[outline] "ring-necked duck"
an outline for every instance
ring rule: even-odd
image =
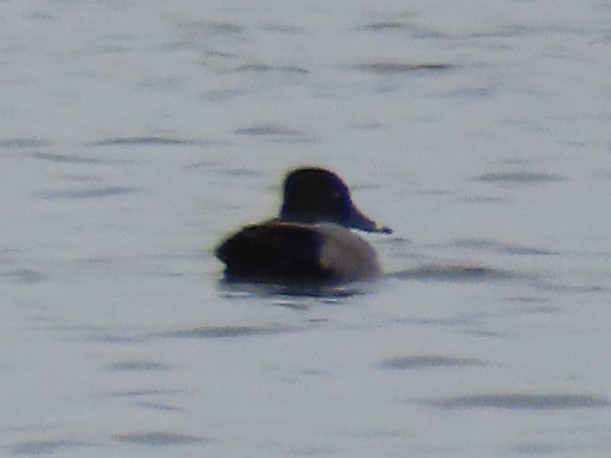
[[[392,233],[388,227],[379,227],[356,208],[351,199],[348,187],[337,175],[325,169],[309,167],[296,169],[289,173],[284,182],[284,198],[279,217],[262,223],[245,227],[223,241],[216,250],[216,255],[226,266],[225,275],[228,280],[237,280],[278,283],[337,283],[358,280],[374,279],[381,273],[374,248],[363,239],[351,232],[349,227],[369,232]]]

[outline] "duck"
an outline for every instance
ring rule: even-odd
[[[381,269],[375,250],[367,241],[351,231],[352,229],[373,233],[391,234],[392,230],[385,226],[379,226],[359,210],[354,204],[348,187],[340,177],[328,169],[308,166],[291,170],[285,178],[283,188],[283,201],[278,216],[263,222],[246,226],[224,239],[215,250],[215,255],[225,266],[224,275],[226,280],[286,284],[333,284],[376,279],[381,275]]]

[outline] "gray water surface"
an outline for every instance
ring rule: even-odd
[[[0,326],[0,454],[7,456],[199,456],[452,457],[497,456],[607,457],[611,451],[611,224],[609,200],[611,193],[611,9],[603,2],[425,2],[212,2],[112,1],[82,2],[28,0],[0,2],[0,302],[3,314]],[[392,235],[365,235],[378,252],[386,273],[380,282],[298,292],[286,288],[225,284],[212,249],[231,230],[277,213],[283,173],[303,163],[334,168],[352,186],[354,200],[365,213],[395,231]]]

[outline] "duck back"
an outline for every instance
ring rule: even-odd
[[[216,250],[216,256],[226,264],[225,276],[229,280],[246,280],[292,282],[313,282],[328,281],[332,279],[332,271],[324,268],[319,264],[320,250],[323,243],[321,234],[306,226],[290,223],[265,223],[263,224],[247,226],[223,242]]]

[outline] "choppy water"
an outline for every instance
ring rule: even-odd
[[[611,7],[602,1],[464,2],[211,2],[11,0],[0,2],[0,299],[2,306],[0,368],[0,453],[5,455],[116,456],[486,456],[608,456],[611,451],[611,221],[608,204],[611,193]],[[394,229],[393,236],[370,236],[388,272],[383,281],[297,296],[281,289],[224,285],[211,249],[229,230],[277,212],[280,180],[287,169],[300,164],[320,164],[335,169],[353,186],[355,202],[370,216]]]

